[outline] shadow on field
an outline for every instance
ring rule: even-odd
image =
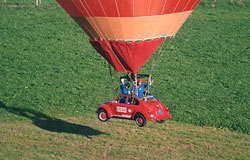
[[[18,108],[14,107],[9,107],[4,104],[5,103],[0,102],[0,108],[2,108],[6,110],[11,113],[28,118],[33,121],[33,124],[40,128],[44,129],[48,131],[62,133],[68,133],[81,135],[91,139],[92,138],[88,136],[90,136],[103,134],[107,134],[106,133],[99,131],[90,127],[72,123],[56,118],[50,117],[45,114],[42,113],[31,109]]]

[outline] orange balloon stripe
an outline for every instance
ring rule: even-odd
[[[89,36],[92,39],[97,39],[120,40],[127,41],[131,40],[132,41],[150,39],[169,36],[175,36],[175,35],[179,29],[190,15],[192,11],[185,11],[187,12],[182,12],[170,14],[162,15],[151,16],[139,17],[119,17],[121,18],[115,17],[72,17],[81,27]]]

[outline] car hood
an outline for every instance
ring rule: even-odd
[[[116,103],[114,102],[116,101],[112,100],[105,103],[106,104],[111,104]]]

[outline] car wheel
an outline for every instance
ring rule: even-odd
[[[160,120],[158,121],[155,122],[161,123],[165,122],[165,120]]]
[[[147,121],[146,121],[145,117],[141,114],[138,114],[135,119],[136,123],[139,127],[141,127],[145,126]]]
[[[107,122],[105,121],[109,120],[109,118],[106,111],[104,109],[100,109],[98,112],[98,119],[103,122]]]

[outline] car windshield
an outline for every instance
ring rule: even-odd
[[[147,97],[143,97],[144,102],[149,103],[147,104],[152,103],[159,102],[159,100],[154,96],[145,96]]]

